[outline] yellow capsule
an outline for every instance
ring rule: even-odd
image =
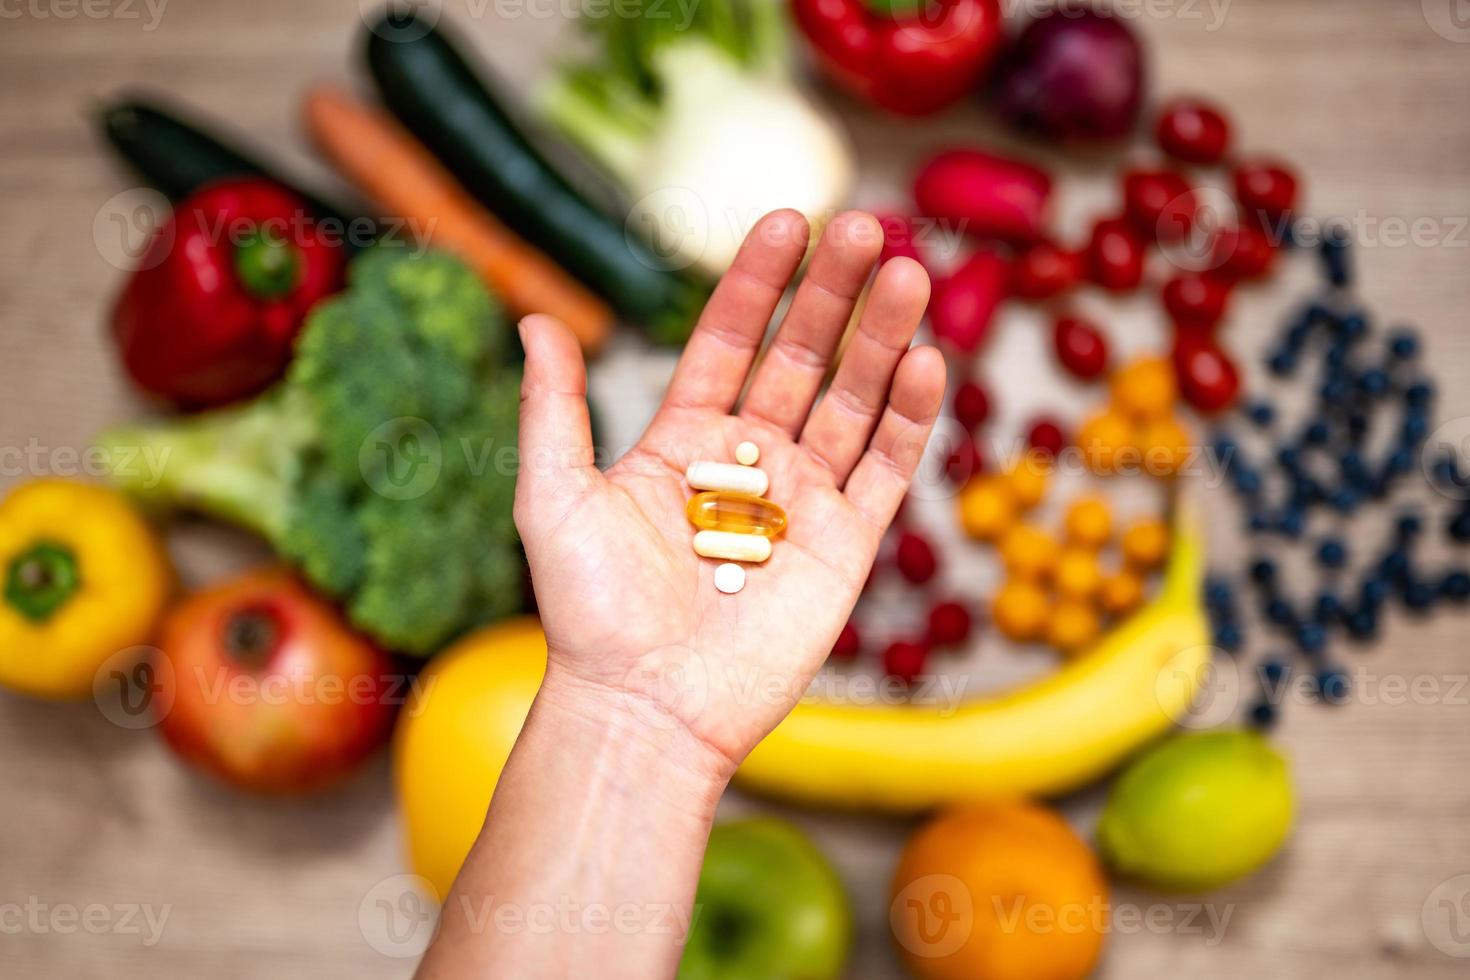
[[[755,535],[772,538],[782,533],[788,521],[784,510],[773,502],[760,497],[721,491],[704,491],[693,496],[686,505],[686,514],[691,523],[701,529]]]

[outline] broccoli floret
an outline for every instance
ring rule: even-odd
[[[99,439],[109,460],[160,459],[161,474],[114,464],[113,479],[143,501],[215,515],[259,532],[322,592],[340,601],[353,623],[391,649],[426,656],[466,629],[521,609],[524,603],[523,562],[512,519],[519,380],[503,313],[475,275],[451,256],[380,247],[354,260],[347,290],[313,309],[300,335],[296,357],[283,382],[251,403],[154,425],[119,429]]]

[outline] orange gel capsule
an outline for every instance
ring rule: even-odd
[[[787,518],[781,507],[764,498],[722,491],[704,491],[693,496],[686,506],[686,513],[691,523],[702,530],[712,530],[755,535],[772,538],[779,536],[786,526]]]

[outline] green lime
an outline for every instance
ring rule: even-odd
[[[1216,888],[1254,872],[1272,858],[1287,838],[1295,805],[1287,762],[1261,735],[1251,731],[1220,731],[1180,735],[1150,750],[1133,762],[1116,781],[1098,828],[1099,847],[1106,862],[1118,872],[1164,888],[1191,891]]]

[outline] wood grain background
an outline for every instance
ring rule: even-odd
[[[113,728],[90,704],[59,706],[0,695],[0,974],[9,977],[406,977],[413,963],[374,951],[358,922],[363,898],[404,867],[385,760],[380,758],[341,792],[311,801],[257,801],[218,790],[180,770],[153,736]],[[332,182],[305,150],[297,123],[298,97],[308,81],[349,77],[360,13],[352,0],[154,0],[0,2],[0,411],[0,448],[36,448],[39,472],[6,454],[0,490],[26,476],[55,471],[102,426],[139,412],[102,337],[105,310],[120,281],[105,228],[110,201],[133,184],[102,155],[85,118],[94,99],[130,84],[167,91],[231,122],[328,187]],[[1289,704],[1279,738],[1295,767],[1301,802],[1299,826],[1287,852],[1262,876],[1206,898],[1216,915],[1231,915],[1222,938],[1186,925],[1191,900],[1120,888],[1115,901],[1148,909],[1175,925],[1114,934],[1100,975],[1112,978],[1465,977],[1469,963],[1435,947],[1446,943],[1444,898],[1462,902],[1458,925],[1470,930],[1470,874],[1466,618],[1451,613],[1422,623],[1391,618],[1379,647],[1350,661],[1366,683],[1344,709]],[[1441,384],[1441,420],[1470,414],[1470,338],[1462,326],[1470,293],[1470,123],[1470,29],[1461,0],[1138,0],[1126,6],[1151,44],[1155,92],[1204,91],[1234,109],[1243,146],[1277,151],[1307,172],[1309,212],[1357,220],[1362,294],[1381,318],[1421,325]],[[861,922],[852,977],[901,976],[886,939],[886,882],[907,823],[793,812],[837,859]],[[924,125],[881,120],[826,92],[849,123],[864,167],[860,204],[896,202],[914,158],[942,143],[991,135],[980,112],[964,108]],[[463,28],[506,77],[529,87],[568,38],[556,3],[495,4],[448,3]],[[1002,424],[1013,424],[1040,403],[1081,404],[1046,369],[1036,322],[1012,315],[983,371],[1007,391],[1013,375],[1042,382],[1003,398]],[[25,909],[92,905],[168,907],[162,938],[150,947],[113,912],[103,935],[24,924]],[[1257,351],[1312,274],[1297,261],[1276,284],[1236,303],[1228,340],[1238,351]],[[187,581],[200,582],[263,557],[254,544],[226,531],[190,526],[172,536]],[[598,374],[599,393],[654,390],[668,366],[626,341]],[[1086,177],[1073,161],[1062,199],[1073,234],[1108,201],[1108,180]],[[1162,328],[1146,303],[1103,309],[1124,348],[1158,346]],[[1240,556],[1235,517],[1211,508],[1218,563]],[[1400,704],[1392,680],[1428,679],[1439,694]],[[1432,241],[1396,242],[1393,222],[1428,221]],[[1065,804],[1085,829],[1100,800],[1092,792]],[[1349,532],[1366,549],[1380,538],[1383,522],[1362,521]],[[730,793],[725,810],[776,809]]]

